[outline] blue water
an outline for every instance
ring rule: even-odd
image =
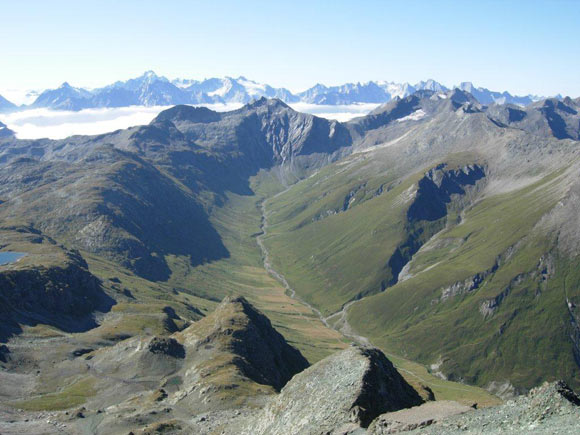
[[[0,265],[4,265],[12,263],[27,255],[26,253],[16,252],[0,252]]]

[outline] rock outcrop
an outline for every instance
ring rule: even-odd
[[[374,420],[368,430],[368,433],[375,435],[383,435],[395,433],[406,432],[416,429],[420,429],[455,415],[471,411],[475,408],[452,401],[445,401],[439,401],[427,402],[420,406],[384,414]]]
[[[100,281],[89,272],[87,264],[77,251],[63,251],[64,262],[46,267],[27,267],[7,270],[0,272],[0,312],[3,316],[0,320],[0,342],[19,330],[18,324],[30,324],[43,323],[56,326],[65,331],[77,332],[86,330],[97,326],[91,314],[96,310],[108,311],[115,302],[102,290]]]
[[[447,164],[443,163],[431,169],[425,173],[424,177],[419,180],[417,190],[413,201],[407,211],[407,222],[405,228],[406,238],[397,248],[387,263],[390,278],[382,283],[383,290],[388,287],[398,283],[400,273],[418,251],[432,236],[445,227],[448,214],[448,209],[453,202],[468,202],[467,198],[462,198],[477,189],[477,184],[486,177],[484,166],[473,164],[458,168],[448,168]]]
[[[482,409],[446,419],[423,429],[420,433],[435,434],[477,433],[496,434],[508,433],[523,434],[535,433],[548,434],[574,434],[578,433],[580,418],[580,397],[562,381],[547,383],[530,391],[527,395],[511,400],[500,406]]]
[[[400,375],[382,352],[374,348],[352,346],[317,363],[294,377],[266,407],[248,431],[254,434],[281,434],[294,433],[309,434],[332,433],[337,430],[366,427],[379,415],[388,411],[394,411],[421,404],[422,400],[418,394]]]
[[[330,356],[310,367],[302,355],[285,341],[266,317],[242,297],[227,297],[210,315],[170,337],[134,338],[124,341],[109,349],[98,352],[89,364],[97,369],[100,377],[98,388],[117,401],[124,395],[122,403],[112,408],[101,425],[101,430],[112,431],[122,427],[136,428],[161,421],[155,415],[162,413],[165,418],[178,418],[184,433],[205,433],[214,431],[232,434],[317,434],[348,430],[365,430],[376,417],[384,413],[423,404],[420,396],[401,376],[381,351],[370,347],[353,346]]]
[[[226,297],[213,313],[192,325],[180,334],[198,355],[205,353],[209,350],[213,359],[218,353],[228,356],[229,363],[222,366],[219,370],[232,369],[245,377],[259,384],[272,386],[275,390],[280,390],[293,376],[308,367],[308,362],[298,350],[288,344],[282,335],[275,330],[267,317],[255,308],[243,297]]]

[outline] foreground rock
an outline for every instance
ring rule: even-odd
[[[353,430],[366,427],[380,414],[389,411],[394,411],[421,404],[422,400],[416,391],[403,379],[383,353],[377,349],[353,346],[345,350],[330,356],[295,376],[269,404],[259,416],[247,433],[260,434],[286,434],[291,433],[314,434]]]
[[[500,406],[474,411],[450,418],[421,430],[413,431],[422,434],[453,434],[457,433],[466,434],[476,433],[495,434],[509,433],[522,434],[576,434],[580,432],[580,397],[561,381],[551,383],[547,383],[530,391],[528,395],[511,400]]]
[[[427,402],[420,406],[384,414],[375,419],[369,428],[368,433],[376,435],[382,435],[410,431],[414,429],[423,428],[437,422],[458,414],[462,414],[473,410],[473,408],[453,401],[434,401]]]

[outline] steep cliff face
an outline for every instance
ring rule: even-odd
[[[75,332],[86,330],[96,326],[92,313],[97,310],[108,311],[114,303],[104,292],[98,279],[88,271],[86,262],[77,252],[69,251],[66,255],[66,261],[59,265],[31,267],[0,271],[0,309],[3,313],[0,323],[0,340],[5,340],[13,333],[19,330],[18,323],[29,324],[43,323],[55,326],[66,331]]]
[[[453,169],[448,169],[446,164],[441,164],[431,169],[419,180],[414,199],[406,213],[407,220],[405,228],[407,236],[403,242],[399,245],[388,262],[388,268],[390,268],[390,279],[383,282],[383,288],[394,285],[398,282],[400,273],[413,256],[433,235],[445,227],[450,206],[451,208],[454,202],[459,210],[469,201],[464,198],[467,192],[472,191],[479,182],[484,180],[486,175],[484,166],[475,164]]]
[[[340,149],[352,145],[352,140],[349,131],[343,124],[296,111],[278,99],[268,99],[262,98],[235,111],[223,113],[217,113],[207,109],[178,106],[163,112],[153,121],[152,126],[164,122],[176,126],[186,140],[194,142],[201,147],[224,151],[241,151],[247,157],[253,157],[253,164],[257,167],[269,167],[292,160],[297,157],[315,154],[331,154]]]
[[[453,169],[448,169],[445,164],[441,164],[436,167],[428,171],[418,184],[418,188],[415,199],[407,212],[408,221],[412,222],[424,220],[433,221],[443,218],[447,215],[447,205],[451,202],[454,195],[464,195],[469,188],[475,186],[477,182],[485,177],[485,167],[475,164]]]

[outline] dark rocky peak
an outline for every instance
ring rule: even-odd
[[[477,105],[479,104],[476,98],[470,93],[457,88],[455,88],[448,93],[448,98],[451,102],[455,103],[457,109],[458,108],[466,103],[470,103],[473,105]]]
[[[269,319],[242,297],[226,297],[213,313],[192,325],[182,333],[186,337],[193,335],[198,338],[196,348],[205,348],[209,346],[234,355],[234,364],[242,374],[258,383],[272,386],[279,391],[293,376],[308,367],[308,362],[299,351],[287,343],[283,336],[274,329]]]
[[[277,110],[282,109],[289,110],[294,112],[294,110],[289,106],[281,100],[277,98],[271,98],[269,99],[265,97],[261,97],[261,98],[247,104],[240,109],[240,111],[252,111],[261,108],[267,108],[271,110]]]
[[[144,150],[143,145],[149,143],[167,145],[180,140],[184,137],[174,124],[169,120],[158,120],[156,119],[148,125],[142,126],[136,129],[129,137],[133,145],[140,150]]]
[[[540,102],[539,107],[540,110],[549,111],[558,111],[569,114],[575,115],[579,112],[573,107],[572,99],[568,98],[563,101],[555,98],[550,98]]]
[[[495,123],[501,126],[507,126],[516,123],[520,122],[525,119],[528,115],[527,110],[519,106],[512,104],[493,104],[488,107],[486,111],[487,116]]]
[[[380,414],[418,405],[423,402],[420,396],[402,377],[382,352],[378,348],[353,346],[322,360],[295,376],[270,403],[252,426],[252,434],[275,434],[298,433],[309,434],[332,433],[347,433],[340,431],[348,427],[352,429],[366,427]]]
[[[525,109],[527,116],[521,122],[511,123],[516,127],[533,134],[561,139],[569,139],[580,140],[580,118],[579,107],[573,100],[568,98],[562,101],[557,98],[548,98],[537,102]]]
[[[420,94],[419,93],[415,93],[404,98],[396,97],[394,99],[370,112],[368,116],[375,116],[385,114],[401,113],[402,114],[407,112],[411,109],[415,108],[418,104],[422,94],[431,92],[429,91],[425,91]]]
[[[326,161],[326,157],[320,158],[311,155],[316,154],[331,155],[340,149],[351,145],[352,139],[346,128],[340,123],[311,115],[297,112],[280,100],[262,98],[235,111],[223,114],[224,123],[231,125],[237,123],[235,127],[240,146],[246,154],[254,156],[252,161],[263,161],[262,165],[268,165],[283,163],[291,161],[298,156],[312,156],[312,161],[306,166],[319,165],[322,160]]]
[[[570,96],[566,96],[566,97],[562,99],[562,102],[566,105],[571,106],[576,105],[575,99],[574,101]]]
[[[453,195],[463,195],[468,186],[473,186],[480,180],[486,176],[484,167],[480,165],[475,164],[453,169],[448,168],[445,162],[426,172],[424,177],[418,183],[418,189],[414,201],[409,208],[407,214],[408,221],[414,221],[423,220],[434,221],[446,216],[447,212],[447,204],[451,202]]]
[[[340,150],[352,144],[352,139],[348,130],[340,123],[297,112],[278,99],[262,98],[237,110],[221,113],[214,112],[208,109],[185,106],[177,106],[163,112],[147,127],[139,131],[139,135],[146,133],[153,136],[161,121],[172,122],[183,135],[187,147],[196,146],[207,149],[224,152],[242,166],[244,171],[252,171],[282,163],[293,162],[292,171],[301,171],[303,167],[321,166],[340,153]],[[167,133],[158,137],[161,142],[168,139]],[[294,158],[300,156],[301,162],[296,162]]]
[[[364,134],[364,132],[382,127],[397,119],[410,115],[420,108],[421,97],[415,93],[402,99],[397,97],[389,102],[379,107],[364,117],[358,118],[349,122],[360,134]]]
[[[417,121],[435,114],[442,110],[448,100],[437,98],[437,93],[430,90],[421,90],[403,98],[396,98],[372,111],[369,115],[352,120],[347,124],[353,127],[361,135],[370,130],[377,129],[388,125],[395,121]]]
[[[0,138],[3,138],[12,137],[15,135],[14,131],[10,130],[6,125],[1,122],[0,123]]]
[[[186,122],[191,123],[207,123],[219,121],[222,118],[220,113],[211,110],[205,107],[195,107],[187,105],[179,105],[163,111],[150,123],[152,124],[164,121],[170,121],[176,123]]]

